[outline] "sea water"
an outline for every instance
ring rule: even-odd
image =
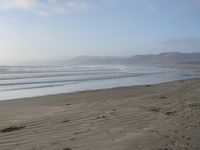
[[[179,80],[196,78],[200,77],[200,73],[190,71],[173,69],[169,68],[143,67],[119,66],[78,66],[74,67],[58,66],[0,66],[0,100],[14,99],[19,98],[39,96],[46,95],[52,95],[56,94],[90,90],[110,88],[126,86],[139,85],[153,84]]]

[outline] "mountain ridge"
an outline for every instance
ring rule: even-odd
[[[74,65],[104,65],[108,64],[113,65],[167,65],[186,64],[194,64],[197,62],[198,65],[200,61],[200,53],[190,53],[170,52],[166,52],[164,53],[155,54],[141,55],[136,55],[128,57],[126,56],[122,57],[108,56],[79,56],[65,61],[64,60],[65,64]]]
[[[54,66],[58,65],[65,66],[94,65],[133,65],[154,66],[164,66],[185,65],[200,65],[200,53],[196,52],[192,53],[170,52],[163,52],[165,53],[153,54],[142,55],[124,56],[93,56],[85,55],[74,57],[70,59],[65,59],[50,61],[31,61],[27,63],[24,64],[27,65],[33,65],[40,66],[38,65],[50,66]]]

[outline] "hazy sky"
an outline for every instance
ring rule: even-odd
[[[38,59],[53,59],[62,58],[80,55],[115,55],[119,56],[149,53],[157,53],[167,51],[195,52],[200,52],[200,0],[0,0],[0,62],[22,61]]]

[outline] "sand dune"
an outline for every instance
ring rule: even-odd
[[[67,94],[22,99],[18,100],[4,101],[0,101],[0,130],[5,129],[11,126],[18,127],[24,127],[15,131],[5,132],[0,132],[0,150],[77,150],[200,150],[200,144],[200,79],[171,82],[157,85],[128,87],[105,90],[100,90]]]

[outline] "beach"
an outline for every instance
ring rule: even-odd
[[[200,23],[200,0],[64,0],[0,0],[0,133],[0,150],[200,150]]]
[[[176,81],[152,85],[147,85],[124,87],[89,91],[28,98],[13,100],[0,101],[0,150],[196,150],[200,149],[200,103],[199,99],[200,95],[200,79],[193,79],[189,80]]]

